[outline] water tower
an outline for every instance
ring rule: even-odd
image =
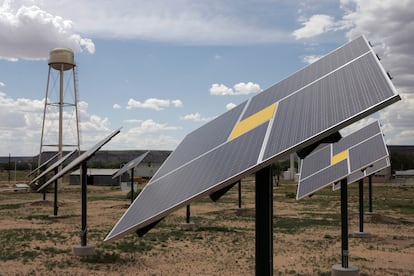
[[[49,66],[44,107],[39,158],[39,167],[42,162],[42,153],[48,148],[59,153],[59,159],[62,159],[62,152],[64,148],[76,148],[80,151],[80,140],[79,127],[78,110],[77,73],[73,50],[65,48],[57,48],[50,51],[48,66]]]

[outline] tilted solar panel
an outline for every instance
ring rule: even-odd
[[[140,164],[148,154],[150,152],[145,152],[136,158],[132,160],[126,164],[115,173],[112,178],[115,178],[121,175],[129,170],[134,168]]]
[[[284,155],[307,147],[335,133],[342,128],[400,99],[393,86],[365,38],[360,37],[335,50],[326,56],[213,120],[195,131],[187,135],[177,148],[169,157],[107,236],[105,241],[145,228],[161,219],[173,211],[204,195],[211,194],[268,165]]]
[[[366,177],[374,174],[388,167],[390,167],[390,161],[388,157],[387,158],[380,160],[363,170],[356,171],[356,172],[348,176],[347,179],[348,184],[354,183]],[[332,185],[333,191],[340,189],[342,183],[338,182]]]
[[[340,180],[351,176],[351,179],[358,176],[358,173],[362,170],[368,169],[373,165],[389,156],[387,148],[378,121],[377,121],[347,136],[342,138],[339,142],[331,144],[311,154],[304,159],[301,164],[300,176],[298,185],[297,198],[298,200]]]
[[[77,152],[77,149],[74,150],[66,155],[62,158],[57,161],[50,166],[44,171],[31,181],[30,184],[33,183],[42,177],[46,175],[53,170],[57,168],[70,157],[76,152]]]
[[[30,172],[28,176],[30,176],[40,170],[48,164],[57,157],[59,156],[59,152],[57,152],[57,153],[43,163],[38,167],[32,171]]]
[[[90,158],[102,147],[108,142],[116,135],[119,133],[121,128],[120,128],[114,131],[113,131],[113,132],[105,138],[96,144],[91,148],[87,151],[82,154],[62,169],[59,173],[55,175],[39,188],[38,189],[37,191],[41,191],[56,180],[64,175],[69,172],[77,168],[81,163],[86,161]]]

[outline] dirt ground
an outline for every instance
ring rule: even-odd
[[[88,244],[96,245],[96,255],[89,257],[75,257],[72,252],[72,246],[80,244],[81,213],[80,187],[63,185],[58,194],[59,212],[57,217],[53,218],[53,193],[48,193],[45,201],[39,193],[4,191],[0,192],[0,275],[201,275],[254,275],[255,266],[254,185],[252,177],[242,180],[242,209],[238,209],[238,199],[237,185],[217,202],[212,202],[208,197],[191,204],[191,220],[198,229],[183,230],[182,225],[185,221],[185,207],[171,214],[143,237],[130,235],[112,243],[103,243],[103,239],[126,210],[130,201],[119,187],[88,186]],[[327,188],[306,199],[296,201],[294,197],[296,190],[296,184],[282,183],[274,189],[274,275],[330,275],[332,266],[341,262],[340,194]],[[414,185],[374,184],[373,214],[365,214],[364,232],[370,233],[370,237],[358,238],[353,236],[353,232],[359,230],[358,202],[358,185],[350,184],[349,189],[349,264],[360,268],[361,275],[414,275]],[[367,209],[367,191],[365,191],[365,209]],[[0,188],[9,188],[5,182]]]

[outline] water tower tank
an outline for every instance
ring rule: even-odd
[[[74,56],[74,54],[72,50],[67,48],[56,48],[50,51],[49,66],[56,70],[60,70],[63,69],[64,71],[72,69],[75,65]]]

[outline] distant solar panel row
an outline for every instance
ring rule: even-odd
[[[302,161],[300,177],[298,187],[297,200],[311,194],[324,187],[332,184],[351,175],[356,174],[352,177],[357,177],[360,171],[367,169],[372,165],[388,157],[388,151],[378,122],[375,122],[341,139],[339,142],[331,144],[311,154]]]
[[[280,157],[292,151],[299,150],[324,138],[344,127],[398,100],[399,97],[364,37],[360,37],[338,49],[332,53],[257,95],[191,133],[187,136],[165,162],[106,238],[108,240],[137,230],[157,221],[174,210],[203,195],[210,194],[225,187],[271,163]]]
[[[136,158],[130,161],[121,168],[114,174],[112,178],[115,178],[134,168],[140,164],[148,154],[150,152],[145,152]]]
[[[364,170],[359,170],[348,176],[347,179],[348,184],[354,183],[366,177],[374,174],[390,166],[390,161],[388,157],[386,158],[378,161],[373,164]],[[338,182],[333,184],[333,189],[334,191],[340,189],[341,186],[340,182]]]
[[[56,180],[58,179],[67,173],[75,169],[80,166],[83,162],[85,162],[90,158],[102,147],[108,142],[116,135],[119,133],[121,128],[119,128],[106,137],[91,148],[76,158],[50,179],[40,187],[39,187],[37,191],[41,191]],[[51,166],[56,166],[56,164],[55,164]],[[59,162],[61,161],[57,161],[57,163]]]

